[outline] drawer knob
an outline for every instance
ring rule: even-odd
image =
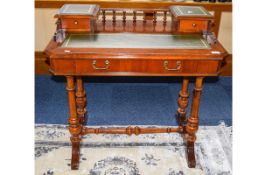
[[[74,24],[77,25],[78,23],[78,21],[74,21]]]
[[[97,67],[96,65],[97,61],[95,60],[93,60],[92,65],[95,70],[108,70],[109,68],[110,62],[111,61],[107,60],[104,61],[105,67]]]
[[[165,70],[170,71],[177,71],[181,69],[181,61],[176,61],[176,68],[168,68],[169,61],[168,63],[168,61],[164,61],[164,66]]]
[[[191,25],[195,28],[197,25],[194,23]]]

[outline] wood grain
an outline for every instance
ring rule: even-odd
[[[188,100],[189,94],[188,89],[189,79],[188,77],[184,77],[183,79],[182,88],[181,86],[181,91],[179,93],[178,105],[179,107],[177,110],[178,114],[177,119],[180,126],[182,126],[186,120],[186,114],[187,110],[186,109],[188,105]]]
[[[195,86],[193,93],[192,105],[191,109],[191,113],[187,120],[187,124],[185,126],[186,133],[185,135],[187,142],[187,154],[188,166],[191,168],[195,168],[196,163],[195,156],[194,143],[196,140],[196,133],[198,129],[199,123],[199,116],[198,116],[200,100],[202,88],[202,82],[204,77],[196,77],[196,81]]]
[[[35,52],[35,74],[38,75],[49,75],[51,74],[49,70],[49,64],[45,54],[42,52],[37,52],[39,51]],[[230,54],[225,58],[225,62],[223,64],[222,69],[220,75],[221,76],[232,76],[232,54]]]
[[[214,11],[218,10],[219,12],[222,8],[222,11],[232,11],[232,3],[215,3],[203,2],[199,3],[195,2],[175,2],[171,0],[163,1],[158,1],[140,0],[134,1],[136,0],[70,0],[72,1],[66,0],[35,0],[35,8],[59,8],[63,6],[61,5],[73,3],[74,4],[99,4],[101,8],[117,8],[121,7],[126,8],[152,8],[150,9],[159,8],[166,8],[172,5],[181,5],[198,6],[202,6],[206,8],[206,9],[210,11]]]
[[[82,0],[43,0],[35,0],[35,8],[40,9],[47,9],[53,11],[50,13],[54,14],[53,9],[56,8],[60,8],[63,4],[68,3],[74,3],[83,4],[87,3],[94,4],[99,4],[103,8],[144,8],[148,9],[153,8],[153,9],[160,8],[165,9],[172,5],[184,5],[197,6],[197,5],[205,7],[208,11],[213,11],[215,16],[215,25],[213,29],[217,37],[219,35],[218,31],[220,28],[220,23],[222,12],[232,12],[232,3],[220,3],[198,2],[200,3],[194,2],[175,2],[171,0],[165,1],[159,1],[141,0],[137,1],[131,0]],[[35,19],[36,19],[36,35],[38,39],[38,33],[41,33],[39,39],[36,40],[36,48],[38,52],[43,48],[42,44],[47,43],[45,35],[50,36],[53,29],[48,25],[41,27],[37,25],[37,23],[41,23],[42,19],[46,17],[45,13],[50,14],[49,12],[40,12],[40,13],[36,11]],[[227,49],[231,52],[231,45],[229,42]],[[228,39],[223,37],[225,41],[228,43]],[[44,70],[41,71],[44,72]]]
[[[126,34],[122,35],[121,39],[128,38],[125,42],[132,41],[133,44],[138,43],[137,47],[130,47],[131,44],[127,45],[120,43],[123,47],[114,47],[108,44],[116,44],[114,41],[102,38],[107,43],[97,47],[97,39],[94,40],[95,47],[81,47],[84,43],[89,44],[93,41],[83,42],[81,34],[76,40],[78,45],[64,47],[62,43],[69,31],[60,30],[60,23],[57,24],[57,32],[46,47],[45,51],[50,63],[50,70],[53,75],[66,75],[69,107],[69,130],[71,134],[70,138],[72,145],[71,169],[75,170],[79,168],[80,147],[80,142],[83,135],[88,134],[97,134],[101,133],[110,134],[133,134],[164,133],[177,132],[182,133],[187,146],[186,151],[188,166],[193,169],[196,165],[194,144],[196,140],[196,133],[198,129],[199,121],[199,107],[202,88],[202,81],[205,76],[218,76],[221,70],[225,65],[225,58],[228,54],[222,45],[212,36],[210,24],[206,29],[204,25],[198,26],[203,30],[195,30],[191,29],[190,37],[184,40],[177,35],[171,35],[175,33],[185,35],[181,30],[190,30],[188,25],[181,25],[178,32],[175,26],[180,22],[187,19],[174,19],[170,24],[172,30],[164,32],[172,36],[172,46],[181,42],[188,42],[192,47],[177,48],[160,46],[154,47],[145,47],[146,42],[152,43],[146,37],[150,38],[154,35],[163,31],[149,30],[140,31],[146,34],[136,35],[141,38],[130,37]],[[138,126],[122,128],[87,128],[83,126],[86,111],[85,107],[86,103],[85,93],[83,85],[82,76],[179,76],[184,77],[181,92],[180,90],[178,103],[179,107],[178,111],[179,127],[175,128],[143,128]],[[124,24],[118,31],[126,33],[125,25],[130,22],[134,24],[127,29],[133,29],[133,37],[137,34],[137,29],[146,29],[144,25],[149,21],[156,27],[161,21],[163,26],[166,25],[165,18],[157,20],[156,9],[150,11],[142,10],[144,17],[138,26],[136,16],[137,11],[133,8],[133,18],[127,21],[121,12],[121,19],[117,19],[116,9],[113,9],[113,17],[108,26],[108,20],[102,10],[102,19],[96,19],[96,23],[100,28],[95,32],[100,33],[106,32],[106,28],[113,32],[117,22]],[[186,109],[188,102],[188,90],[189,76],[194,76],[196,79],[190,114],[185,124]],[[88,26],[84,25],[79,25],[76,29],[81,30],[85,29],[88,30]],[[115,33],[110,35],[106,34],[110,39],[118,35]],[[209,18],[199,19],[210,23]],[[100,39],[102,35],[94,35]],[[196,43],[202,42],[202,46]],[[56,39],[58,34],[60,40]],[[76,78],[76,89],[74,78]],[[62,17],[58,17],[59,22]],[[160,40],[164,36],[160,35]],[[193,23],[198,21],[190,21]],[[160,41],[162,43],[167,40]],[[75,16],[70,18],[75,19]],[[68,45],[69,40],[66,40]]]
[[[72,170],[77,169],[78,169],[79,165],[80,149],[80,143],[81,139],[80,135],[82,131],[83,127],[80,123],[80,121],[77,115],[76,110],[75,90],[75,84],[74,77],[72,76],[66,76],[67,83],[67,87],[69,107],[69,113],[70,115],[68,120],[69,124],[69,126],[68,128],[71,135],[70,139],[72,144],[72,149],[71,168]]]
[[[83,83],[82,77],[78,77],[80,76],[76,77],[76,82],[77,86],[76,93],[76,97],[77,113],[79,120],[80,118],[80,123],[83,124],[85,123],[87,110],[86,109],[86,105],[87,101],[86,98],[86,94]]]
[[[125,134],[130,135],[134,134],[137,135],[143,134],[162,133],[172,133],[176,132],[179,133],[183,132],[183,128],[182,127],[172,128],[169,127],[169,128],[147,128],[135,126],[135,127],[130,126],[128,127],[121,127],[97,128],[86,128],[86,126],[83,130],[82,135],[91,134]]]

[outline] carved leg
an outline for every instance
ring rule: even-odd
[[[185,78],[184,76],[181,90],[179,93],[179,97],[178,102],[179,107],[177,111],[178,113],[178,121],[179,125],[182,125],[186,120],[186,108],[188,104],[188,99],[189,95],[188,88],[189,80],[186,76]]]
[[[83,82],[81,77],[77,77],[76,80],[77,85],[76,96],[77,112],[78,118],[80,119],[80,123],[83,125],[86,119],[86,111],[87,113],[85,106],[86,108],[86,94],[83,84]]]
[[[75,93],[74,79],[73,76],[66,76],[67,82],[68,99],[69,103],[70,115],[68,122],[69,120],[69,130],[71,134],[71,138],[70,138],[72,145],[72,149],[71,168],[73,170],[78,169],[79,163],[80,143],[81,138],[80,136],[82,129],[82,125],[80,125],[80,122],[76,112]]]
[[[196,166],[195,154],[194,147],[194,143],[196,139],[196,133],[198,129],[199,122],[199,118],[198,114],[199,108],[200,98],[201,94],[203,77],[197,77],[196,80],[194,91],[194,93],[192,103],[191,113],[187,120],[187,123],[185,129],[187,133],[186,135],[187,145],[188,167],[193,168]]]

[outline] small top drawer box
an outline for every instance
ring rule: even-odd
[[[94,31],[94,30],[99,9],[99,5],[87,4],[64,4],[61,8],[58,13],[55,17],[60,19],[61,25],[61,29],[64,29],[69,32],[87,32]]]
[[[175,28],[178,32],[200,32],[210,30],[211,24],[214,18],[206,9],[201,6],[172,6],[171,5],[170,10],[172,17],[173,24]]]

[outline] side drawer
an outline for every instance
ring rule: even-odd
[[[67,30],[68,31],[91,31],[91,20],[88,18],[63,18],[62,20],[61,18],[62,28]]]
[[[178,30],[181,32],[197,32],[207,30],[208,26],[208,21],[206,20],[180,20],[179,23]]]

